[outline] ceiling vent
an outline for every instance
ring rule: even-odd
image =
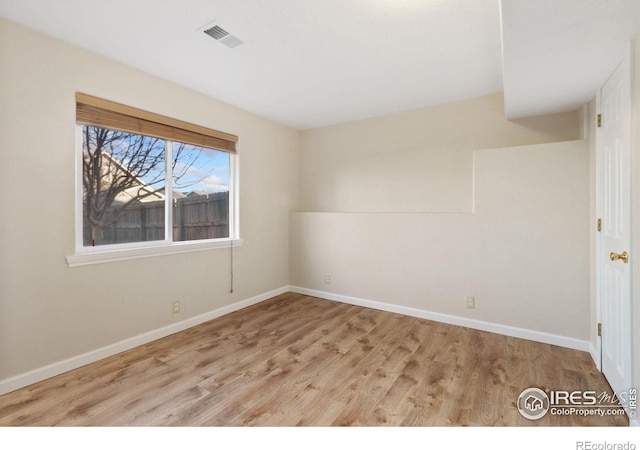
[[[214,39],[223,44],[229,48],[235,48],[243,44],[244,42],[224,29],[218,25],[211,26],[211,24],[203,28],[203,32]]]

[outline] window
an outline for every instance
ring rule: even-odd
[[[233,245],[238,243],[235,192],[235,147],[237,137],[223,133],[81,94],[77,94],[78,152],[78,182],[76,206],[76,255],[66,258],[70,266],[121,259]]]

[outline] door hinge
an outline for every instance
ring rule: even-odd
[[[597,220],[597,231],[600,232],[602,231],[602,220],[603,219],[599,218]]]
[[[599,114],[597,116],[597,127],[601,127],[602,125],[602,116],[603,115]]]
[[[602,323],[598,323],[597,326],[597,334],[598,336],[602,336]]]

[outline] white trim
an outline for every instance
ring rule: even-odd
[[[594,346],[593,342],[589,342],[589,350],[588,350],[593,361],[598,371],[601,371],[599,354],[599,350]]]
[[[170,243],[169,237],[173,237],[173,218],[174,214],[173,201],[173,183],[171,183],[171,189],[167,189],[165,184],[164,194],[165,200],[164,208],[165,216],[165,231],[164,229],[165,242]],[[169,161],[173,161],[173,142],[166,140],[165,143],[165,162]],[[165,180],[173,180],[172,171],[172,164],[165,163]],[[82,253],[83,246],[76,249],[76,254]],[[134,245],[139,243],[135,242]],[[232,235],[228,236],[232,238]]]
[[[83,354],[79,355],[0,381],[0,395],[25,387],[32,384],[72,370],[105,358],[181,331],[194,326],[261,302],[289,291],[289,287],[285,286],[226,306],[221,307],[203,314],[150,331]]]
[[[637,231],[637,226],[640,221],[638,205],[638,187],[640,183],[640,171],[638,165],[640,158],[638,151],[640,134],[635,126],[639,122],[638,117],[640,112],[634,105],[637,91],[640,87],[640,80],[636,76],[640,62],[636,60],[638,40],[632,40],[629,45],[629,50],[631,74],[631,125],[632,129],[631,136],[631,193],[630,197],[631,205],[631,254],[640,255],[640,236]],[[637,328],[640,324],[635,321],[638,317],[638,295],[640,291],[638,277],[638,265],[635,259],[631,261],[631,346],[632,356],[631,361],[632,383],[636,388],[640,387],[640,367],[636,364],[639,360],[638,354],[640,347],[637,342],[638,333]],[[640,417],[630,419],[630,426],[640,427]]]
[[[229,153],[229,171],[230,175],[229,190],[229,229],[230,237],[239,239],[240,233],[239,200],[239,185],[240,181],[239,170],[239,157],[237,153]],[[236,148],[239,146],[236,143]]]
[[[229,238],[187,241],[173,241],[172,236],[173,212],[173,189],[165,189],[168,193],[164,196],[165,224],[165,238],[153,241],[148,241],[114,244],[104,246],[92,247],[84,246],[83,239],[83,149],[83,138],[82,133],[83,125],[76,125],[76,144],[75,233],[75,254],[66,257],[68,268],[149,257],[214,249],[219,248],[229,248],[231,241],[233,247],[241,246],[243,241],[239,236],[239,178],[237,154],[233,153],[227,153],[229,158]],[[171,162],[173,153],[173,144],[179,141],[165,140],[165,159]],[[171,164],[166,164],[166,180],[173,180]]]
[[[590,350],[588,341],[542,332],[472,319],[414,308],[336,294],[294,286],[290,286],[290,291],[292,292],[364,307],[406,315],[469,328],[510,336],[587,352]]]
[[[82,131],[82,127],[76,125],[75,130],[76,128],[75,139],[76,137],[75,148],[75,209],[74,213],[75,221],[75,250],[79,249],[83,247],[83,232],[78,230],[83,230],[83,218],[82,214],[83,208],[83,185],[82,181],[83,165],[82,144],[83,140]]]
[[[597,117],[601,112],[601,101],[602,87],[596,91],[596,108],[594,121],[595,123],[595,157],[596,161],[595,174],[596,178],[595,185],[596,218],[603,218],[602,194],[604,174],[603,171],[603,159],[601,129],[597,125]],[[603,269],[602,262],[602,237],[601,232],[596,231],[595,238],[595,272],[596,282],[595,292],[596,314],[595,321],[596,325],[602,322],[602,273]],[[596,332],[595,341],[595,355],[592,356],[599,371],[602,371],[602,339]]]
[[[66,256],[67,265],[71,268],[89,265],[121,261],[150,257],[191,252],[208,250],[222,248],[229,248],[231,242],[234,247],[240,247],[244,243],[243,239],[218,239],[210,241],[198,241],[176,242],[170,244],[155,246],[86,253],[80,253],[73,255]]]

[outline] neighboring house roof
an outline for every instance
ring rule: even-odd
[[[102,151],[103,158],[108,159],[108,164],[104,164],[101,168],[103,172],[102,175],[106,180],[109,180],[120,171],[128,173],[135,179],[135,185],[118,193],[113,203],[126,203],[135,198],[142,203],[154,202],[155,201],[164,200],[165,196],[163,190],[157,190],[152,187],[134,173],[129,170],[119,161],[110,154]]]
[[[193,190],[186,194],[186,197],[199,196],[203,196],[209,194],[205,191],[197,190]]]
[[[157,201],[164,200],[165,197],[162,191],[155,191],[147,185],[140,186],[135,186],[125,190],[119,193],[115,198],[114,202],[124,203],[128,202],[133,199],[137,199],[140,203],[145,203]]]
[[[146,203],[158,201],[163,201],[165,198],[164,189],[156,190],[135,174],[130,171],[119,161],[110,154],[103,151],[103,156],[109,163],[103,164],[102,171],[102,175],[105,180],[110,181],[111,177],[115,175],[120,171],[130,173],[136,182],[133,186],[120,192],[115,198],[114,203],[124,204],[129,202],[133,199],[137,199],[140,203]],[[199,196],[206,196],[211,193],[201,190],[194,190],[186,193],[174,190],[172,192],[172,199],[181,199]]]

